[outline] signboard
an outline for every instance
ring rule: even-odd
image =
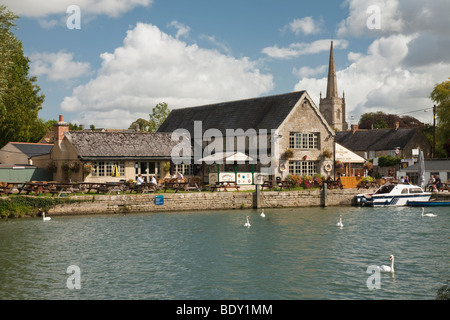
[[[237,175],[237,184],[244,185],[251,185],[253,182],[253,176],[251,172],[238,172]]]
[[[164,196],[162,195],[156,195],[155,198],[155,205],[163,205],[164,203]]]
[[[397,155],[400,153],[400,149],[398,148],[396,148],[394,152],[395,152],[396,156]]]

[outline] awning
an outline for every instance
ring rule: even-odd
[[[351,151],[348,149],[337,143],[335,143],[335,159],[336,161],[340,161],[344,163],[364,163],[367,161],[364,158]]]
[[[220,164],[229,163],[240,162],[242,162],[240,163],[253,161],[254,159],[245,154],[244,153],[231,151],[232,152],[219,152],[212,155],[210,155],[200,159],[198,160],[209,164],[214,164],[212,163]]]

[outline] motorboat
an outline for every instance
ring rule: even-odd
[[[363,206],[407,206],[408,202],[419,201],[429,201],[431,194],[430,192],[424,192],[422,188],[416,185],[404,184],[395,184],[389,183],[384,185],[377,189],[374,193],[370,194],[358,194],[356,197],[357,204]]]

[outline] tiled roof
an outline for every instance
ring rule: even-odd
[[[171,133],[126,132],[102,132],[80,131],[71,131],[64,134],[65,136],[79,154],[84,160],[105,159],[134,159],[157,158],[170,158],[172,149],[179,142],[171,141]]]
[[[398,147],[404,148],[416,132],[417,128],[400,128],[396,130],[394,129],[359,130],[354,132],[350,131],[344,131],[336,132],[335,141],[349,149],[355,151],[368,151],[389,150],[393,150]]]
[[[50,153],[53,146],[53,144],[30,143],[17,142],[11,142],[12,145],[18,149],[23,153],[29,157],[38,156]]]
[[[177,129],[182,128],[187,130],[193,135],[193,129],[194,121],[202,121],[202,131],[212,128],[218,129],[224,134],[226,129],[241,129],[246,130],[252,128],[256,130],[261,129],[277,129],[306,91],[299,91],[290,93],[250,99],[226,102],[202,106],[172,110],[168,117],[158,130],[160,132],[172,132]]]

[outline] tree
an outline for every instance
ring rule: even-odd
[[[170,114],[170,110],[167,103],[163,102],[164,103],[158,103],[152,110],[152,114],[149,114],[150,120],[149,118],[148,131],[151,132],[156,132],[168,116]]]
[[[361,116],[359,123],[359,129],[372,129],[395,128],[396,122],[398,122],[400,127],[414,127],[423,128],[424,124],[416,118],[409,116],[400,116],[392,114],[386,114],[380,111],[375,113],[366,113]]]
[[[148,131],[149,127],[149,121],[142,118],[139,118],[130,125],[129,129],[135,129],[137,125],[139,130],[140,131]]]
[[[0,148],[11,141],[30,142],[34,142],[38,141],[45,131],[44,121],[38,118],[38,113],[41,108],[45,98],[36,82],[36,77],[32,77],[28,75],[30,61],[24,54],[22,44],[15,36],[12,31],[18,16],[10,11],[3,4],[0,7]]]
[[[450,81],[445,81],[439,84],[436,84],[433,90],[430,95],[430,97],[437,105],[437,117],[436,140],[436,151],[442,150],[441,154],[442,153],[446,154],[450,157],[449,147],[450,143]],[[444,155],[438,154],[436,156],[442,156]]]

